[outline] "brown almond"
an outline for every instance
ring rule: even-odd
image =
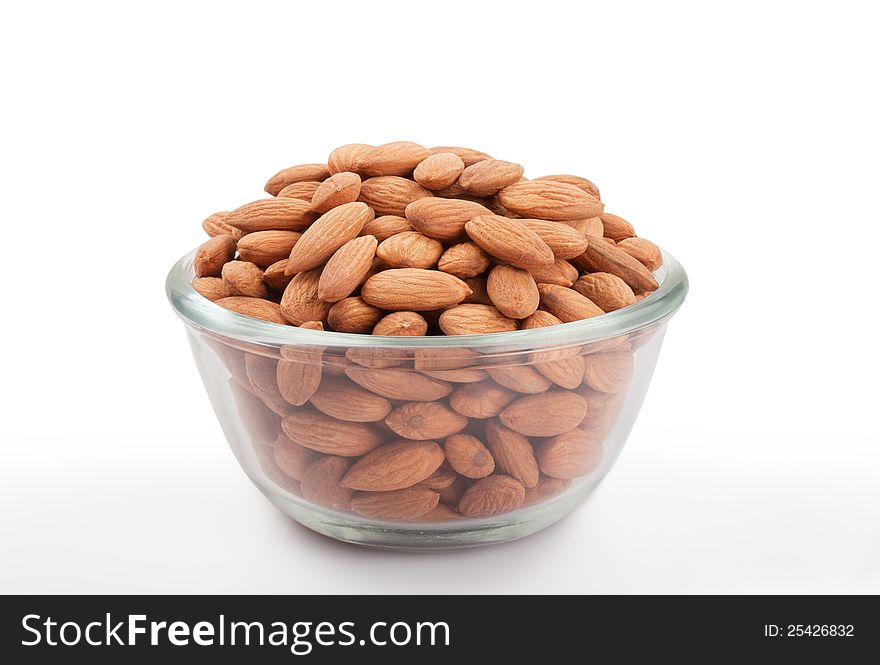
[[[444,251],[443,245],[437,240],[426,236],[416,231],[406,231],[394,235],[381,242],[376,250],[376,254],[388,268],[433,268],[437,263]]]
[[[299,445],[290,440],[284,433],[280,433],[276,440],[274,448],[274,459],[279,468],[287,475],[297,480],[302,480],[306,468],[316,459],[317,455],[314,451]]]
[[[229,295],[263,298],[268,297],[268,290],[263,281],[263,270],[254,263],[246,261],[231,261],[223,266],[221,273],[223,281],[226,285]]]
[[[393,215],[382,215],[366,223],[361,232],[361,236],[371,235],[375,237],[378,242],[382,242],[392,236],[404,232],[413,230],[413,228],[405,217]]]
[[[487,283],[487,276],[485,274],[470,278],[462,279],[471,291],[470,295],[466,296],[462,303],[473,304],[480,304],[491,305],[493,304],[488,294]]]
[[[419,198],[406,206],[404,214],[414,228],[425,235],[448,243],[467,239],[465,228],[466,223],[475,217],[492,214],[487,208],[479,203],[473,201],[434,197],[432,198]]]
[[[633,358],[630,352],[626,350],[611,350],[598,353],[590,354],[584,357],[585,364],[584,375],[584,383],[594,389],[606,393],[616,393],[624,391],[628,388],[633,373],[634,363]]]
[[[277,292],[283,292],[293,278],[293,275],[286,275],[285,271],[287,262],[286,257],[269,265],[263,272],[263,283],[270,289]]]
[[[464,162],[465,166],[469,166],[477,162],[487,159],[492,159],[489,155],[481,151],[468,148],[453,146],[438,146],[430,149],[432,153],[452,153],[458,156]]]
[[[591,242],[584,253],[579,257],[573,260],[573,264],[580,269],[592,272],[605,272],[618,276],[632,288],[634,292],[652,291],[657,289],[659,285],[651,272],[640,262],[625,251],[614,245],[602,242]]]
[[[352,497],[351,506],[352,511],[361,516],[376,519],[398,521],[421,521],[438,508],[440,495],[436,492],[426,487],[412,487],[403,489],[384,492],[361,492]]]
[[[450,486],[456,481],[459,476],[445,460],[444,462],[434,473],[419,484],[419,486],[426,487],[433,490],[439,490],[444,489]]]
[[[459,511],[463,516],[471,518],[489,517],[513,511],[521,506],[525,497],[525,487],[517,480],[505,475],[493,475],[478,480],[465,491],[458,504]]]
[[[414,268],[402,268],[385,270],[374,275],[367,280],[362,287],[361,296],[367,303],[386,310],[397,311],[426,311],[440,309],[460,303],[470,292],[468,286],[456,277],[438,271]]]
[[[491,381],[486,381],[478,383],[465,384],[455,389],[450,396],[450,405],[457,412],[469,418],[484,419],[497,416],[518,396],[515,392]]]
[[[431,401],[441,399],[452,392],[452,384],[432,378],[420,373],[408,370],[388,369],[376,370],[360,367],[347,369],[345,372],[348,377],[363,388],[389,399],[408,401]]]
[[[397,141],[378,146],[362,155],[357,168],[370,176],[406,176],[414,171],[417,165],[431,155],[431,151],[424,147],[415,143],[407,141]]]
[[[424,318],[415,312],[400,311],[385,315],[373,328],[372,335],[379,336],[421,336],[426,334],[428,326]],[[409,351],[383,346],[355,347],[346,350],[346,356],[354,362],[365,367],[376,368],[385,368],[400,365],[408,361],[412,355]]]
[[[525,170],[521,165],[502,160],[486,159],[473,164],[465,168],[458,179],[458,184],[466,191],[477,196],[486,197],[494,195],[507,186],[520,181]]]
[[[532,219],[521,219],[517,221],[536,233],[550,248],[556,259],[570,259],[579,256],[585,251],[589,241],[586,235],[575,229],[563,223]]]
[[[456,348],[445,346],[441,348],[416,348],[414,355],[414,366],[416,370],[425,371],[462,369],[471,367],[479,361],[480,353],[466,348]]]
[[[478,479],[490,475],[495,470],[495,461],[489,450],[478,438],[469,434],[459,433],[447,437],[444,442],[444,447],[447,461],[454,471],[468,478]]]
[[[536,311],[541,300],[535,280],[530,272],[507,265],[496,265],[489,273],[487,283],[488,294],[495,307],[504,315],[513,319],[522,319],[528,317]]]
[[[264,299],[238,296],[229,296],[215,301],[216,304],[242,315],[263,320],[269,322],[281,324],[287,324],[286,320],[282,315],[278,304]]]
[[[439,326],[446,335],[475,335],[511,331],[518,329],[516,321],[504,315],[492,305],[469,304],[461,304],[447,308],[441,315],[439,319]]]
[[[632,225],[623,218],[613,214],[602,212],[599,217],[603,225],[603,235],[614,240],[616,242],[623,240],[627,238],[635,237],[635,231]]]
[[[286,261],[293,247],[298,241],[302,234],[298,231],[268,230],[249,233],[240,240],[238,244],[239,255],[242,260],[251,262],[262,268],[266,268],[282,260]]]
[[[235,240],[239,240],[243,235],[242,231],[233,227],[224,221],[229,214],[228,211],[214,213],[202,221],[202,229],[211,237],[222,235],[231,235]]]
[[[424,371],[425,374],[431,377],[454,383],[475,383],[483,381],[488,378],[488,374],[484,370],[476,368],[461,368],[463,369],[435,370]]]
[[[539,479],[538,483],[535,487],[526,489],[525,495],[525,499],[522,505],[524,507],[541,503],[559,495],[571,485],[570,481],[542,475]]]
[[[336,456],[324,456],[313,462],[304,470],[301,485],[302,497],[309,501],[335,510],[346,511],[351,508],[352,490],[341,486],[340,482],[350,466],[350,460]]]
[[[244,427],[249,438],[254,445],[273,445],[280,431],[281,418],[271,410],[251,391],[250,387],[240,382],[235,378],[229,378],[229,386],[233,397],[235,409]]]
[[[367,303],[360,296],[352,296],[341,300],[333,304],[328,313],[328,324],[334,331],[344,333],[369,334],[373,328],[381,319],[385,315],[384,311]]]
[[[487,368],[487,372],[495,382],[516,392],[527,394],[536,394],[548,390],[553,383],[532,367],[527,365]]]
[[[620,278],[609,273],[597,272],[581,276],[573,286],[574,290],[588,298],[606,312],[614,311],[630,305],[636,302],[635,295],[630,287]]]
[[[598,467],[602,457],[602,439],[593,432],[579,428],[576,428],[568,432],[557,435],[541,443],[537,448],[537,455],[538,463],[542,473],[554,478],[569,480],[586,475]]]
[[[281,358],[278,363],[276,371],[276,380],[281,396],[289,403],[296,406],[304,404],[309,400],[321,384],[323,365],[323,347],[306,345],[299,346],[289,345],[280,347]],[[299,328],[323,331],[323,325],[319,322],[308,321],[302,324]]]
[[[589,237],[600,238],[604,238],[604,229],[600,217],[592,217],[592,218],[573,220],[569,220],[562,222],[581,233]]]
[[[311,200],[311,209],[319,213],[325,213],[340,205],[357,201],[361,186],[361,179],[356,173],[342,172],[333,175],[319,185]]]
[[[284,399],[279,390],[276,380],[276,373],[277,361],[273,358],[253,353],[246,353],[245,358],[245,365],[246,373],[251,389],[272,411],[281,416],[286,415],[290,410],[290,406]]]
[[[525,270],[551,265],[555,259],[551,249],[547,245],[535,232],[515,220],[495,215],[482,215],[472,219],[465,224],[465,229],[470,238],[486,252],[500,261]]]
[[[233,259],[236,249],[236,241],[231,235],[218,235],[201,244],[196,251],[194,259],[194,269],[197,277],[219,277],[224,265]]]
[[[566,174],[550,175],[533,179],[539,181],[546,181],[559,182],[575,186],[592,195],[601,199],[598,187],[588,179],[578,176]]]
[[[574,185],[544,180],[546,181],[528,181],[511,184],[500,191],[497,195],[499,203],[510,211],[522,217],[557,221],[587,218],[599,215],[604,209],[603,202]]]
[[[420,516],[419,515],[418,521],[427,523],[452,521],[461,519],[461,515],[444,503],[439,503],[436,507]]]
[[[475,480],[462,476],[458,476],[453,484],[447,487],[437,490],[440,495],[440,501],[445,504],[452,506],[456,506],[464,492]]]
[[[439,270],[463,279],[479,275],[488,269],[491,264],[491,258],[479,246],[472,242],[464,242],[453,245],[444,251],[437,262]]]
[[[325,454],[352,457],[364,455],[383,443],[383,434],[371,425],[364,423],[343,421],[309,409],[301,408],[290,413],[282,419],[282,429],[288,437],[298,444]]]
[[[527,436],[548,437],[570,431],[579,425],[585,418],[587,406],[586,401],[579,395],[568,390],[553,389],[540,394],[521,397],[506,407],[499,417],[502,423],[513,430]]]
[[[342,486],[364,491],[389,491],[410,487],[424,480],[433,474],[446,459],[443,450],[435,441],[421,441],[399,440],[376,448],[354,464],[342,480]]]
[[[494,420],[486,423],[485,431],[488,446],[496,463],[497,469],[502,473],[510,476],[521,482],[527,488],[536,487],[540,473],[533,449],[528,439],[519,433]]]
[[[435,153],[426,158],[415,167],[413,177],[419,184],[428,189],[433,190],[442,189],[451,185],[458,179],[465,167],[463,160],[456,153],[448,152],[444,153]]]
[[[294,325],[300,325],[308,321],[319,321],[323,323],[327,321],[327,317],[332,304],[321,300],[318,294],[318,286],[321,273],[321,269],[317,269],[299,273],[295,275],[284,291],[280,304],[280,310],[287,321]]]
[[[404,216],[406,208],[411,202],[427,197],[432,197],[433,193],[415,182],[398,176],[380,176],[369,178],[362,183],[359,201],[366,203],[379,215],[387,215]]]
[[[307,229],[292,249],[287,264],[286,273],[291,274],[316,268],[325,262],[344,244],[358,236],[365,223],[373,218],[373,211],[362,202],[352,202],[339,205],[323,215]]]
[[[587,414],[580,427],[588,430],[597,432],[604,436],[611,430],[623,404],[626,396],[626,392],[610,393],[605,393],[595,390],[585,384],[576,391],[587,402]]]
[[[361,173],[360,166],[368,155],[375,149],[375,146],[364,144],[347,144],[334,149],[331,153],[328,159],[328,169],[331,174],[342,172],[352,172]]]
[[[374,422],[383,420],[392,410],[391,402],[386,398],[364,389],[349,380],[340,378],[326,378],[315,392],[310,397],[311,404],[319,411],[336,419],[354,422]]]
[[[296,198],[271,198],[254,201],[231,211],[224,220],[228,224],[245,232],[250,232],[268,230],[299,230],[307,227],[316,219],[317,214],[311,211],[310,203]]]
[[[336,302],[350,295],[363,281],[372,266],[378,244],[376,238],[368,235],[351,239],[339,248],[329,259],[321,274],[318,285],[318,298],[328,302]]]
[[[213,302],[230,295],[223,280],[217,277],[200,277],[194,279],[192,283],[193,288],[204,297]]]
[[[322,181],[329,177],[330,173],[326,164],[304,164],[283,169],[274,175],[269,180],[264,187],[264,191],[276,197],[282,189],[291,184],[304,181]]]
[[[571,346],[542,351],[537,351],[530,354],[529,358],[536,370],[555,384],[565,388],[572,389],[577,388],[583,379],[584,367],[583,359],[580,355],[582,346]],[[521,329],[531,329],[558,325],[562,323],[558,318],[549,313],[539,309],[531,316],[523,321]]]
[[[601,308],[584,296],[572,289],[553,284],[542,284],[537,285],[541,298],[541,306],[563,322],[570,322],[604,314]]]
[[[562,324],[563,323],[560,319],[546,311],[542,310],[538,310],[523,321],[520,327],[525,330]]]
[[[632,237],[623,239],[617,243],[617,247],[634,257],[650,271],[658,270],[662,266],[663,262],[662,255],[658,247],[651,242],[643,238]]]
[[[424,318],[416,312],[398,311],[387,315],[373,328],[372,335],[393,336],[422,336],[426,334],[427,330],[427,324]]]
[[[313,197],[321,183],[317,181],[304,181],[291,184],[283,188],[277,195],[278,198],[294,198],[303,200],[311,203]]]
[[[577,279],[579,274],[576,268],[572,264],[565,260],[557,259],[552,265],[544,267],[532,269],[529,271],[536,283],[544,283],[555,284],[566,287],[571,287]]]
[[[451,409],[441,402],[410,402],[394,409],[385,419],[385,424],[398,435],[407,439],[418,440],[426,440],[444,438],[460,431],[468,425],[468,419]]]

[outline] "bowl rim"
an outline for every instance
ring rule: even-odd
[[[474,335],[448,336],[400,337],[313,330],[269,322],[239,314],[210,301],[193,288],[195,249],[183,256],[173,265],[166,278],[166,294],[173,308],[184,322],[217,335],[247,343],[277,346],[293,345],[304,346],[427,348],[459,348],[506,350],[555,347],[596,342],[624,335],[666,320],[676,312],[684,300],[689,288],[688,278],[682,266],[672,255],[660,248],[664,263],[654,274],[659,283],[659,288],[647,297],[627,307],[595,317],[549,327]]]

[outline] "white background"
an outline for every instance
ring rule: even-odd
[[[505,593],[880,592],[880,401],[877,327],[880,147],[876,23],[864,3],[670,3],[452,2],[233,3],[5,3],[0,18],[0,181],[2,185],[2,453],[0,471],[0,592]],[[182,326],[165,301],[163,279],[172,262],[204,239],[199,224],[206,215],[260,197],[263,182],[282,166],[324,160],[332,147],[349,142],[379,143],[400,139],[472,146],[527,165],[526,176],[572,171],[597,181],[608,207],[678,257],[691,274],[692,293],[672,325],[645,406],[618,464],[586,505],[556,526],[520,542],[480,550],[426,555],[390,554],[338,544],[292,524],[250,485],[225,444],[189,354]]]

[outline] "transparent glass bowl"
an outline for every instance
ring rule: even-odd
[[[465,547],[509,541],[534,533],[567,515],[592,492],[614,463],[632,427],[647,390],[669,320],[687,295],[687,278],[680,264],[664,251],[664,265],[655,274],[660,284],[657,291],[632,306],[594,318],[550,327],[475,336],[389,337],[323,332],[274,324],[236,314],[202,297],[192,288],[194,251],[175,263],[166,280],[167,297],[185,325],[196,363],[217,416],[235,456],[251,480],[275,505],[306,527],[342,541],[383,548],[432,549]],[[475,439],[491,450],[495,465],[490,480],[454,474],[448,460],[435,469],[453,429],[459,434],[457,466],[473,476],[485,474],[486,459]],[[353,475],[347,472],[366,455],[402,438],[436,442],[402,446],[402,455],[372,456]]]

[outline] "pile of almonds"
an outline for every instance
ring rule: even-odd
[[[525,180],[523,166],[459,147],[426,148],[408,141],[377,146],[353,144],[334,149],[326,164],[307,164],[280,170],[264,187],[271,196],[207,218],[202,225],[211,238],[196,251],[194,288],[205,297],[237,313],[280,324],[327,331],[388,336],[467,335],[546,327],[600,315],[631,305],[658,288],[653,273],[663,262],[657,246],[636,236],[628,221],[606,212],[595,184],[579,176],[557,175]],[[209,341],[227,367],[237,406],[266,475],[281,488],[322,506],[376,519],[429,522],[494,516],[551,498],[598,466],[604,442],[620,409],[633,372],[633,352],[640,342],[626,336],[596,344],[534,351],[501,362],[468,348],[427,347],[404,351],[381,345],[334,350],[331,335],[325,347],[288,345],[274,350],[213,337]]]

